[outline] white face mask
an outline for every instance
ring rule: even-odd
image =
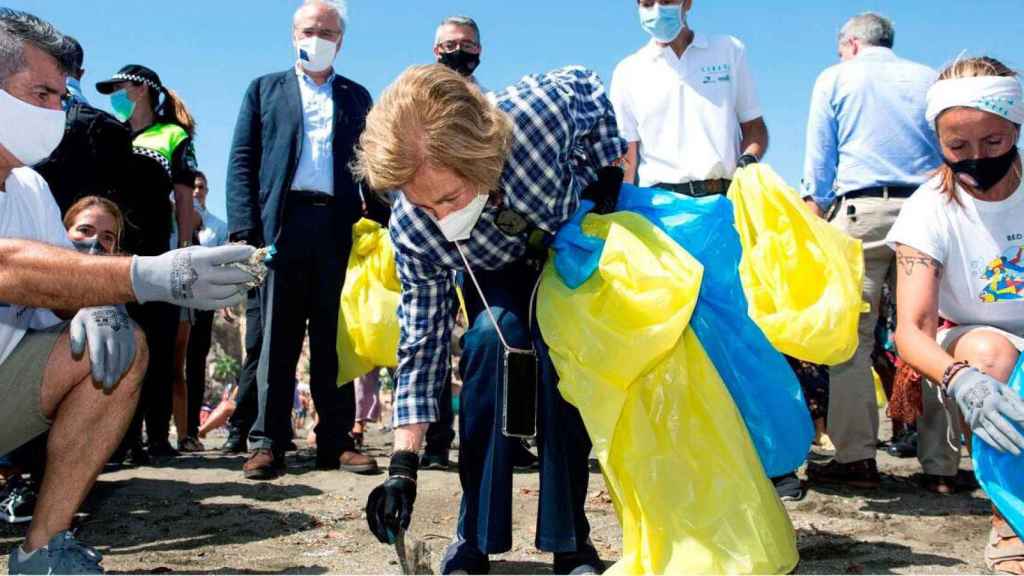
[[[331,67],[338,51],[336,43],[314,36],[315,37],[304,38],[296,43],[297,56],[300,66],[307,71],[316,73],[324,71]]]
[[[65,131],[66,115],[63,110],[53,110],[29,104],[0,89],[0,143],[18,160],[25,166],[31,166],[49,157],[62,140]]]
[[[467,206],[446,216],[438,221],[430,212],[426,212],[437,225],[446,239],[451,242],[465,241],[469,238],[489,199],[489,195],[477,195]]]

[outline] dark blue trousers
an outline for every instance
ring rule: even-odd
[[[258,413],[249,435],[250,447],[283,451],[294,435],[292,419],[296,381],[296,370],[308,324],[310,347],[310,390],[319,415],[319,422],[316,428],[318,461],[328,462],[354,446],[350,434],[354,421],[355,407],[353,386],[337,386],[338,363],[336,342],[340,296],[351,243],[351,225],[335,221],[333,207],[318,206],[294,196],[288,202],[284,224],[276,243],[276,254],[268,265],[269,273],[261,294],[263,319],[262,346],[257,373],[258,389]]]
[[[528,349],[533,344],[540,360],[541,378],[538,393],[538,445],[540,461],[540,497],[536,535],[536,548],[550,552],[574,552],[589,544],[589,526],[584,510],[589,478],[588,458],[591,444],[578,411],[563,399],[557,389],[557,376],[535,321],[531,331],[529,319],[530,297],[539,273],[522,263],[516,263],[498,271],[475,271],[488,301],[510,346]],[[466,546],[478,553],[489,554],[504,552],[511,548],[513,452],[519,440],[506,438],[501,432],[502,412],[501,362],[503,347],[471,281],[467,278],[464,284],[470,327],[464,336],[460,370],[463,380],[460,404],[460,445],[459,468],[463,492],[456,547]]]
[[[246,310],[246,326],[244,338],[245,356],[239,377],[236,409],[229,422],[232,432],[242,439],[246,439],[258,412],[257,404],[258,394],[257,373],[262,346],[262,319],[260,290],[252,289],[247,293]]]

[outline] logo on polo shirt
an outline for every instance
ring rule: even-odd
[[[701,66],[701,71],[703,74],[702,84],[712,84],[720,82],[729,82],[731,79],[731,64],[719,64],[717,65]]]

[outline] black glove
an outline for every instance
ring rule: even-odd
[[[738,168],[744,168],[752,164],[755,164],[759,162],[758,158],[751,154],[744,154],[738,158],[737,163]]]
[[[406,530],[410,525],[416,493],[416,481],[418,465],[418,457],[416,453],[405,451],[398,451],[392,455],[389,467],[389,478],[371,492],[367,500],[366,513],[369,528],[381,543],[393,544],[400,530]]]
[[[618,200],[620,189],[624,179],[624,173],[621,167],[614,166],[607,166],[597,170],[597,180],[586,187],[581,194],[581,199],[593,201],[596,205],[592,212],[598,214],[608,214],[615,211]]]

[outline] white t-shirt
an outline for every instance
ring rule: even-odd
[[[704,36],[696,33],[693,41],[680,58],[668,47],[651,42],[618,64],[612,78],[610,96],[616,114],[621,135],[629,141],[639,143],[639,185],[647,186],[661,182],[676,183],[732,177],[740,151],[741,132],[740,124],[762,117],[755,86],[747,65],[744,45],[732,36]]]
[[[939,180],[933,179],[919,188],[905,203],[886,240],[893,248],[898,243],[911,247],[930,256],[943,264],[939,293],[939,316],[960,325],[984,325],[997,327],[1015,334],[1024,335],[1024,184],[1007,199],[999,202],[987,202],[976,199],[957,187],[962,206],[951,201],[939,190]]]
[[[29,168],[19,168],[12,171],[5,183],[6,191],[0,192],[0,238],[30,240],[71,247],[61,220],[60,211],[47,184],[39,174]],[[62,321],[50,311],[0,303],[0,363],[4,362],[20,341],[28,329],[39,330],[57,325]]]

